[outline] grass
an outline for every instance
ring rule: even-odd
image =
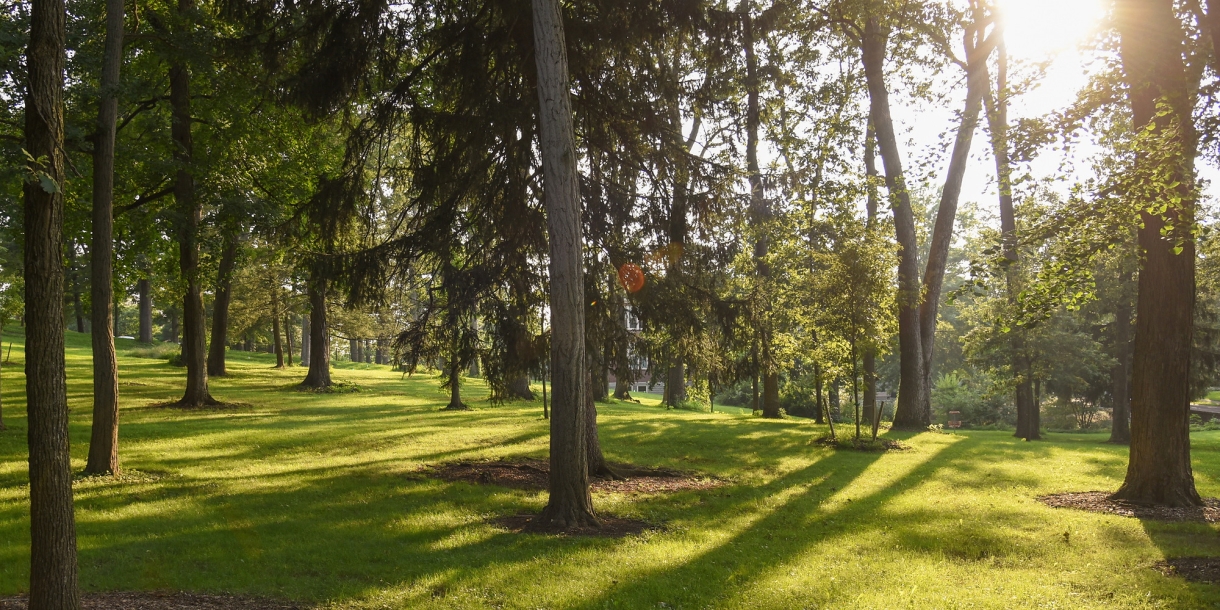
[[[546,494],[436,481],[420,475],[420,467],[449,460],[547,455],[547,430],[539,402],[491,407],[477,379],[464,389],[474,412],[440,412],[447,399],[433,378],[404,379],[384,366],[340,364],[333,375],[360,388],[356,393],[312,394],[292,390],[303,370],[276,371],[268,354],[229,353],[231,377],[212,380],[212,392],[222,400],[250,405],[233,410],[185,411],[150,407],[179,397],[185,371],[158,360],[130,356],[134,343],[119,341],[123,409],[121,439],[125,478],[77,479],[76,496],[81,585],[86,590],[179,590],[266,595],[347,608],[1198,608],[1220,605],[1217,588],[1164,577],[1149,567],[1166,556],[1220,555],[1215,526],[1151,522],[1044,507],[1033,498],[1039,494],[1116,488],[1125,470],[1126,449],[1103,444],[1099,435],[1053,434],[1049,442],[1018,442],[1005,432],[899,435],[911,450],[881,453],[837,451],[810,443],[827,430],[802,419],[769,421],[747,415],[660,410],[654,402],[599,404],[602,444],[610,459],[712,473],[731,480],[721,489],[660,496],[594,495],[599,510],[666,524],[665,531],[622,539],[590,539],[511,534],[486,524],[487,517],[540,509]],[[10,363],[2,367],[6,431],[0,434],[0,596],[22,592],[28,583],[28,496],[20,329],[6,329],[2,340],[15,343]],[[88,336],[67,334],[73,468],[84,467],[90,408]],[[1220,496],[1220,431],[1194,434],[1194,466],[1201,493]]]

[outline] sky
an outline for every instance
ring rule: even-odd
[[[1097,31],[1105,15],[1104,0],[1002,0],[1005,40],[1012,64],[1050,61],[1047,73],[1036,88],[1012,100],[1009,115],[1010,122],[1022,117],[1041,116],[1069,105],[1086,82],[1091,53],[1080,49]],[[958,86],[958,95],[939,108],[917,103],[893,109],[895,119],[913,147],[908,149],[908,165],[914,167],[913,161],[941,149],[941,134],[956,127],[956,115],[963,105],[964,89]],[[981,125],[974,138],[971,159],[963,184],[961,202],[977,202],[985,214],[994,216],[996,211],[995,167],[985,129]],[[1032,169],[1037,176],[1051,176],[1059,170],[1059,157],[1047,154],[1036,161]],[[947,152],[941,155],[934,185],[942,184],[948,156]],[[1076,155],[1086,155],[1098,149],[1085,145],[1075,149]]]

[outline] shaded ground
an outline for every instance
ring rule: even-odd
[[[90,593],[82,595],[82,609],[87,610],[302,610],[307,607],[283,601],[263,598],[221,595],[207,595],[176,592],[113,592],[109,593]],[[26,610],[29,602],[25,597],[0,598],[0,610]]]
[[[536,491],[548,489],[549,463],[543,460],[525,459],[521,460],[483,461],[465,461],[442,464],[431,469],[430,475],[448,481],[462,481]],[[724,484],[721,480],[702,475],[660,468],[647,468],[624,464],[610,464],[611,469],[622,478],[593,477],[591,481],[591,490],[601,492],[636,493],[656,493],[708,489]]]
[[[536,515],[524,514],[493,518],[490,523],[516,533],[554,534],[572,536],[588,536],[618,538],[639,534],[645,531],[659,531],[664,528],[639,520],[622,518],[601,514],[597,516],[601,526],[597,528],[579,528],[562,530],[537,527],[533,522]]]
[[[1153,567],[1166,576],[1177,576],[1191,582],[1210,584],[1220,582],[1220,558],[1212,557],[1177,557],[1158,562]]]
[[[1056,494],[1037,497],[1039,501],[1049,506],[1059,508],[1070,508],[1092,512],[1112,514],[1122,516],[1163,521],[1188,521],[1214,523],[1220,521],[1220,499],[1204,497],[1205,507],[1173,507],[1140,505],[1109,498],[1111,492],[1094,491],[1087,492]]]

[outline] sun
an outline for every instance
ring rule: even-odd
[[[1104,14],[1103,0],[997,0],[1004,14],[1005,28],[1005,40],[1010,54],[1017,58],[1039,60],[1073,49],[1096,29]]]

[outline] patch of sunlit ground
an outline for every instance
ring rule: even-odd
[[[598,510],[665,524],[665,530],[622,539],[584,539],[510,534],[487,523],[489,517],[539,510],[546,494],[428,479],[419,470],[449,460],[547,455],[547,439],[540,401],[492,406],[480,381],[469,380],[464,395],[474,412],[439,412],[448,399],[431,375],[406,378],[384,366],[337,363],[334,378],[360,388],[357,392],[316,394],[294,391],[303,369],[273,370],[271,355],[229,352],[230,377],[211,380],[215,397],[244,406],[224,410],[184,411],[154,407],[180,396],[184,371],[161,360],[131,357],[132,341],[120,341],[123,477],[77,480],[76,493],[82,588],[89,590],[175,590],[240,593],[287,598],[338,608],[1189,608],[1220,605],[1215,588],[1166,578],[1149,567],[1164,556],[1220,555],[1216,528],[1197,524],[1163,524],[1044,507],[1033,499],[1042,493],[1116,488],[1126,464],[1125,448],[1106,445],[1102,434],[1050,435],[1050,441],[1025,444],[1001,432],[900,435],[912,450],[882,454],[834,451],[809,442],[827,431],[805,420],[766,421],[738,411],[712,414],[658,408],[656,396],[641,396],[641,403],[599,404],[602,443],[610,460],[704,472],[728,479],[720,488],[658,496],[595,493]],[[0,595],[22,592],[28,583],[28,526],[21,329],[8,329],[2,337],[9,363],[3,367],[3,406],[9,430],[0,434]],[[91,401],[88,336],[68,333],[73,468],[84,467]],[[1195,433],[1194,458],[1201,493],[1220,496],[1220,433]]]

